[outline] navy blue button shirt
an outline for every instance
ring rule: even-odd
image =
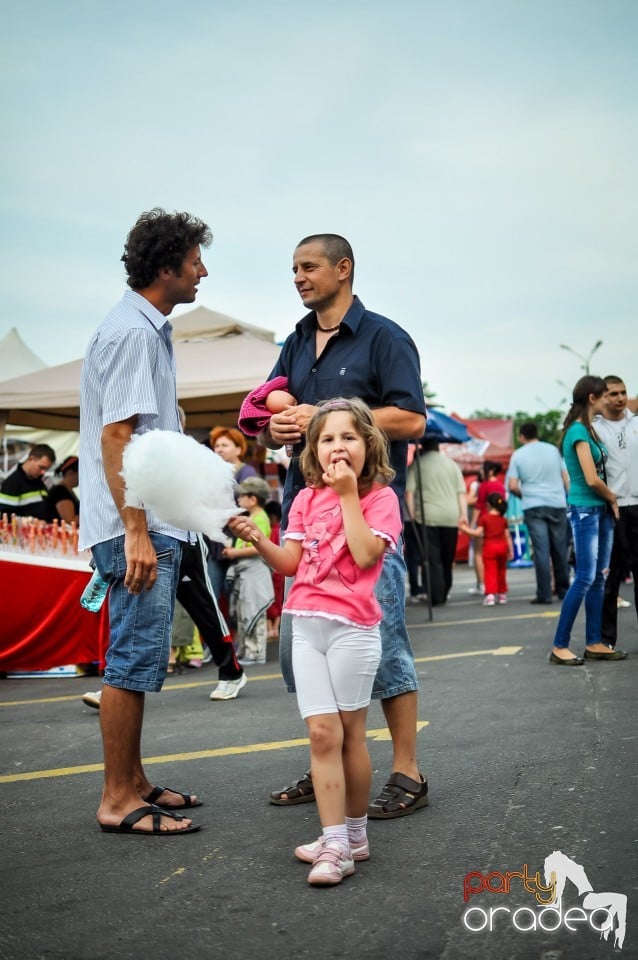
[[[329,339],[320,357],[316,356],[316,315],[313,311],[301,319],[285,342],[279,358],[268,379],[280,376],[288,377],[288,388],[298,402],[315,405],[320,401],[339,396],[360,398],[372,408],[393,406],[426,415],[418,352],[412,339],[401,327],[387,318],[367,310],[355,296],[352,304],[342,321],[338,332]],[[286,478],[284,489],[282,527],[286,525],[289,507],[297,492],[305,486],[298,459],[303,443],[297,445]],[[389,457],[396,474],[392,486],[400,499],[404,496],[406,473],[407,441],[394,440],[389,443]]]

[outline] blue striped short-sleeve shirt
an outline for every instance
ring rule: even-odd
[[[167,318],[139,293],[127,290],[122,299],[105,318],[90,341],[82,370],[80,388],[80,481],[82,516],[80,531],[80,549],[123,535],[124,527],[107,482],[102,459],[101,438],[103,426],[137,416],[136,434],[155,429],[180,431],[176,391],[175,367],[171,339],[172,327]],[[161,521],[151,511],[146,510],[148,529],[186,541],[188,534]]]

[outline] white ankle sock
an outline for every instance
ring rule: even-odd
[[[326,842],[337,843],[346,850],[349,851],[349,844],[348,831],[345,823],[339,825],[335,825],[323,828],[323,835],[326,840]]]
[[[367,837],[366,831],[368,818],[367,815],[357,818],[346,817],[346,823],[348,838],[351,845],[363,843]]]

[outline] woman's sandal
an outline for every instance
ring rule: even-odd
[[[411,814],[429,803],[427,780],[422,778],[420,782],[412,779],[400,773],[393,773],[386,783],[380,795],[368,807],[368,817],[372,819],[386,819],[395,818]]]
[[[272,804],[279,805],[293,805],[302,803],[313,802],[315,797],[310,770],[304,776],[278,791],[271,792],[269,800]]]

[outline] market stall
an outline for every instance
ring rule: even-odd
[[[108,621],[107,604],[96,614],[85,610],[80,604],[80,597],[91,576],[87,555],[45,556],[2,549],[0,553],[0,672],[47,670],[69,664],[102,662],[108,641]]]

